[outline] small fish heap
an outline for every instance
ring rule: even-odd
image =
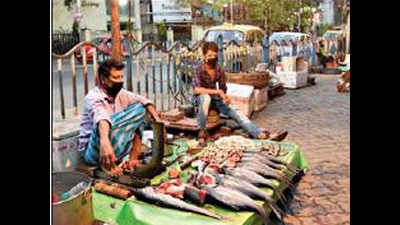
[[[253,211],[257,213],[266,221],[268,220],[265,211],[263,207],[255,203],[253,199],[262,200],[267,202],[273,213],[278,219],[282,220],[282,210],[277,206],[276,201],[269,196],[266,192],[259,189],[261,187],[267,187],[272,189],[280,197],[284,199],[282,192],[273,180],[277,180],[287,184],[289,188],[293,188],[290,179],[299,171],[298,168],[275,157],[280,154],[280,148],[269,145],[255,146],[251,140],[238,136],[223,137],[213,144],[206,147],[198,160],[195,161],[190,165],[197,170],[191,172],[187,183],[183,183],[177,178],[167,181],[155,188],[149,187],[137,191],[136,196],[140,199],[147,200],[167,206],[197,213],[219,219],[223,217],[197,206],[188,203],[183,200],[188,200],[200,206],[207,202],[219,204],[237,211],[242,210]]]

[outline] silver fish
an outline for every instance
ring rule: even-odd
[[[269,187],[275,190],[279,187],[272,183],[272,181],[265,178],[253,171],[247,170],[249,169],[242,168],[236,167],[238,168],[230,169],[225,169],[225,174],[230,175],[237,178],[245,180],[257,186],[262,186]]]
[[[286,199],[282,192],[279,190],[279,186],[275,185],[271,180],[267,179],[253,171],[244,168],[236,167],[238,168],[230,169],[225,169],[225,174],[235,177],[235,178],[244,180],[256,186],[259,186],[268,187],[272,189],[277,192],[278,196],[284,198],[282,199],[286,201]]]
[[[252,162],[257,161],[264,164],[269,166],[272,168],[278,169],[282,171],[283,170],[287,169],[291,172],[293,173],[296,172],[289,169],[285,166],[280,164],[275,163],[265,158],[260,156],[257,154],[249,154],[247,153],[243,155],[240,161],[243,162]]]
[[[258,154],[263,157],[271,161],[285,166],[291,169],[297,170],[297,168],[293,165],[282,160],[278,158],[267,154],[261,151],[256,152],[252,150],[245,150],[244,153],[253,153]]]
[[[200,214],[218,219],[219,219],[223,218],[221,216],[204,209],[193,205],[191,205],[181,200],[168,195],[162,193],[158,193],[153,190],[155,189],[151,187],[148,187],[140,189],[135,189],[134,193],[137,198],[141,200],[146,201],[153,203],[162,205],[168,207],[174,208],[182,210],[194,212]]]
[[[220,175],[218,176],[217,177],[217,182],[222,186],[236,190],[252,198],[267,201],[269,206],[277,217],[281,220],[282,220],[282,215],[281,217],[282,212],[271,197],[252,184],[246,181],[239,179],[237,179],[231,176],[227,175]]]
[[[263,153],[263,152],[246,151],[243,153],[243,157],[256,157],[261,161],[266,164],[270,162],[271,162],[275,165],[279,165],[284,166],[294,173],[300,172],[299,171],[299,169],[292,165],[284,161],[277,158]]]
[[[237,163],[237,166],[240,167],[246,167],[244,168],[250,167],[255,169],[250,169],[248,170],[252,170],[260,174],[261,175],[274,178],[284,182],[289,181],[290,177],[281,171],[279,170],[274,169],[266,165],[256,161],[257,162],[241,162]]]
[[[259,214],[264,220],[268,220],[268,218],[263,207],[255,203],[251,198],[244,194],[238,191],[218,185],[217,187],[203,186],[200,188],[207,191],[207,196],[209,196],[216,201],[226,206],[234,209],[238,211],[241,210],[246,210],[253,211]]]
[[[271,178],[276,179],[280,181],[290,185],[290,180],[283,175],[273,170],[271,170],[263,165],[259,165],[252,163],[238,163],[237,166],[237,168],[244,168],[251,171],[255,172],[260,175],[266,178]]]

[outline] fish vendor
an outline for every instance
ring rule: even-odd
[[[124,64],[113,59],[109,59],[99,65],[96,86],[88,92],[84,99],[84,104],[79,139],[79,151],[85,163],[92,166],[99,166],[106,172],[111,175],[116,176],[122,175],[122,169],[133,170],[139,163],[138,159],[141,149],[141,133],[144,125],[146,112],[157,122],[161,121],[158,114],[151,101],[144,97],[128,91],[123,88]],[[129,155],[128,159],[122,162],[122,160]]]
[[[199,108],[198,118],[200,129],[198,136],[200,145],[204,145],[206,140],[209,135],[206,129],[208,114],[210,107],[214,107],[219,110],[219,112],[228,116],[240,125],[252,138],[261,139],[269,138],[273,140],[282,140],[287,136],[287,131],[279,131],[271,133],[258,127],[253,123],[244,115],[240,112],[235,110],[229,106],[230,102],[230,97],[226,94],[227,90],[225,73],[223,68],[218,65],[218,45],[214,42],[205,42],[202,47],[203,59],[194,67],[194,78],[193,82],[194,88],[194,102]]]

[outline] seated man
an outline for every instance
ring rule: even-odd
[[[122,175],[122,169],[133,170],[137,165],[141,147],[141,135],[140,128],[144,124],[146,111],[150,114],[153,119],[160,121],[159,117],[150,100],[123,89],[123,74],[124,63],[111,59],[102,63],[99,67],[96,87],[89,91],[84,100],[84,106],[80,133],[79,138],[79,150],[85,163],[92,166],[99,166],[106,172],[111,175],[116,176]],[[116,165],[129,153],[129,159],[119,166]]]
[[[208,113],[210,106],[217,108],[219,112],[228,116],[237,122],[252,138],[263,139],[267,138],[268,134],[251,122],[247,117],[236,111],[229,106],[230,100],[226,93],[227,90],[225,73],[223,69],[217,64],[218,48],[217,44],[213,42],[205,42],[202,47],[202,51],[205,59],[199,63],[195,68],[194,78],[193,82],[194,88],[195,101],[199,104],[199,116],[198,114],[200,128],[199,139],[200,144],[203,145],[207,136],[206,128]],[[288,132],[278,132],[270,135],[270,139],[281,140],[285,138]],[[218,88],[216,87],[218,82]]]

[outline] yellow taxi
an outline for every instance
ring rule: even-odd
[[[222,35],[224,44],[230,42],[228,41],[234,40],[240,44],[244,44],[245,42],[249,43],[253,43],[259,41],[261,41],[265,34],[265,32],[260,28],[256,26],[248,25],[243,25],[235,24],[225,23],[221,25],[215,26],[210,28],[205,31],[204,40],[207,41],[212,41],[217,42],[218,35]]]

